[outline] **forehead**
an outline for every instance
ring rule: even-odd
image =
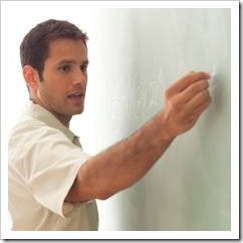
[[[76,40],[64,38],[60,39],[57,39],[50,42],[49,44],[48,59],[63,59],[67,58],[84,59],[84,58],[87,59],[87,48],[84,43],[81,39]]]

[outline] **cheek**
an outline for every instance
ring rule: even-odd
[[[54,85],[48,85],[46,84],[39,88],[39,93],[43,99],[52,103],[61,102],[65,99],[66,95],[65,87],[61,86],[60,84]]]
[[[43,80],[40,84],[39,89],[39,93],[44,97],[42,98],[51,99],[55,99],[59,100],[65,98],[65,96],[69,88],[68,85],[69,83],[67,78],[59,77],[61,76],[57,74],[59,73],[49,72],[44,72],[43,76]]]
[[[55,92],[56,93],[54,89],[46,84],[42,83],[44,84],[40,85],[38,91],[37,90],[38,97],[44,100],[48,100],[52,98],[51,97],[55,96]],[[45,82],[44,80],[43,82]]]

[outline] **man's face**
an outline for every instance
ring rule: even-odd
[[[49,50],[49,54],[44,64],[43,76],[43,80],[38,83],[37,97],[41,104],[52,113],[60,120],[68,118],[70,119],[72,115],[79,114],[84,110],[84,103],[87,81],[87,67],[88,63],[87,50],[82,40],[63,39],[59,39],[50,43]]]

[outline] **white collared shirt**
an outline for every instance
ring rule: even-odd
[[[11,230],[20,230],[24,231],[39,230],[71,231],[88,230],[98,230],[98,216],[96,203],[94,200],[84,203],[76,203],[74,204],[63,202],[74,181],[81,165],[91,157],[84,153],[80,147],[73,143],[78,138],[48,111],[38,105],[31,103],[27,108],[25,114],[18,123],[12,130],[9,138],[8,151],[8,192],[9,210],[13,224]]]

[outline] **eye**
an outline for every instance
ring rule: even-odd
[[[63,65],[60,67],[59,68],[60,71],[65,72],[65,73],[70,72],[71,68],[71,66],[66,64],[64,65]]]
[[[83,65],[81,66],[80,67],[80,68],[82,72],[86,72],[87,70],[88,65]]]

